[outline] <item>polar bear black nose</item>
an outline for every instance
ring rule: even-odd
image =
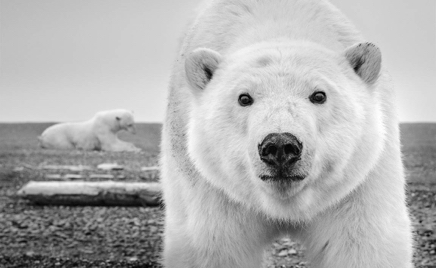
[[[298,140],[295,136],[289,133],[271,133],[266,136],[262,142],[258,146],[259,154],[262,161],[271,166],[278,167],[287,166],[291,165],[300,159],[302,151],[303,145]]]

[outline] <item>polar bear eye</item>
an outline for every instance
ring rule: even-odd
[[[316,91],[309,97],[310,101],[315,104],[321,104],[325,102],[327,97],[325,93],[321,91]]]
[[[253,104],[253,100],[251,96],[247,94],[241,94],[239,97],[238,101],[241,106],[248,106]]]

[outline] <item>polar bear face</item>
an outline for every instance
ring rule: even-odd
[[[373,85],[377,82],[381,60],[379,50],[372,44],[358,44],[347,49],[342,53],[333,52],[311,43],[298,43],[277,42],[257,44],[239,51],[224,59],[219,53],[208,49],[197,49],[187,57],[185,65],[186,76],[193,95],[188,132],[188,149],[190,157],[204,178],[231,198],[271,217],[298,221],[309,219],[353,190],[366,176],[352,176],[368,172],[382,151],[384,135],[378,98]]]
[[[133,114],[130,112],[128,112],[126,111],[115,116],[115,118],[119,127],[119,130],[125,130],[133,134],[137,133],[136,132],[136,131]]]

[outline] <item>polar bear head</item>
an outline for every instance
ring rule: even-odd
[[[102,122],[106,125],[108,125],[111,131],[115,133],[119,131],[124,130],[135,134],[136,132],[134,117],[132,112],[124,109],[113,109],[115,110],[101,111],[96,114],[97,121]]]
[[[282,42],[261,43],[245,48],[225,57],[215,51],[204,48],[198,48],[188,55],[185,62],[186,77],[192,96],[188,130],[188,151],[190,157],[204,179],[234,200],[273,218],[300,221],[308,220],[349,193],[362,182],[381,154],[384,142],[384,130],[381,113],[381,102],[377,86],[381,64],[381,55],[378,48],[370,43],[359,43],[338,53],[309,42]]]
[[[117,123],[120,130],[124,130],[133,133],[131,134],[136,134],[135,122],[134,121],[133,113],[129,111],[125,110],[123,111],[122,111],[117,115],[115,117]]]

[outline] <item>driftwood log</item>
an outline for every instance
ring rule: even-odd
[[[77,171],[92,170],[92,167],[88,166],[78,165],[79,166],[73,165],[47,165],[40,167],[40,169],[49,170],[62,170]]]
[[[95,182],[81,181],[31,181],[20,189],[17,193],[19,197],[29,200],[35,204],[40,205],[57,205],[80,206],[142,206],[146,205],[151,206],[155,206],[161,204],[161,187],[159,183],[155,182],[126,182],[104,181]]]
[[[124,166],[119,165],[116,163],[102,163],[97,166],[97,169],[106,170],[123,170],[124,168]]]

